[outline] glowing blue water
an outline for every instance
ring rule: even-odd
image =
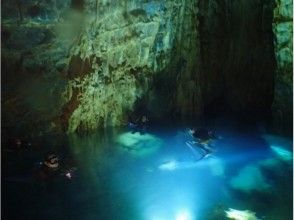
[[[124,129],[101,132],[83,137],[73,136],[58,138],[47,137],[39,141],[49,148],[55,146],[60,155],[65,159],[70,157],[76,161],[77,175],[71,180],[56,184],[49,190],[39,189],[37,183],[30,184],[18,182],[3,183],[5,192],[2,199],[6,201],[4,208],[8,219],[17,219],[16,216],[22,216],[22,219],[73,219],[158,220],[185,220],[226,219],[225,212],[230,208],[255,212],[258,218],[265,219],[287,220],[292,218],[292,142],[288,139],[267,135],[262,135],[257,132],[238,132],[220,127],[216,131],[221,138],[215,141],[213,145],[214,154],[199,160],[203,152],[199,149],[192,150],[185,144],[189,137],[182,128],[172,129],[159,129],[149,130],[147,134],[132,133]],[[38,160],[46,150],[33,150],[17,158],[11,158],[27,166]]]

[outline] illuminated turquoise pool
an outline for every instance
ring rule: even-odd
[[[244,220],[251,219],[288,220],[292,219],[292,140],[268,134],[262,134],[254,130],[242,131],[222,126],[217,128],[218,139],[213,144],[214,154],[198,161],[202,153],[197,148],[194,152],[185,144],[189,138],[184,128],[173,128],[151,129],[146,134],[132,133],[126,129],[111,129],[82,137],[77,135],[65,136],[53,136],[40,138],[35,144],[44,146],[37,149],[24,151],[18,154],[4,154],[2,168],[5,172],[2,178],[2,207],[4,219],[74,219],[153,220],[206,220],[237,219]],[[46,188],[42,187],[37,183],[24,176],[48,149],[54,148],[63,161],[73,160],[77,170],[71,180],[60,181],[52,183],[52,187]],[[12,176],[19,176],[19,178],[8,179]]]

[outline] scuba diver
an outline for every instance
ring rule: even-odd
[[[142,134],[144,134],[146,131],[148,124],[149,119],[148,118],[146,115],[142,115],[141,117],[137,117],[137,118],[130,116],[129,115],[128,126],[132,131],[132,133],[134,133],[138,132]]]
[[[57,171],[59,168],[59,160],[58,156],[53,153],[48,153],[50,154],[47,154],[43,163],[44,167],[50,171]]]
[[[146,132],[148,124],[149,119],[148,119],[146,115],[143,115],[141,118],[140,122],[139,123],[139,127],[141,131],[141,133],[145,134],[144,133]]]
[[[202,144],[206,144],[212,141],[212,140],[217,138],[212,130],[209,130],[205,128],[200,128],[194,129],[196,128],[191,128],[189,131],[190,135],[196,140],[197,140],[197,142]]]
[[[51,152],[46,154],[44,159],[43,162],[40,163],[40,168],[39,166],[36,173],[36,177],[37,179],[42,181],[51,180],[53,179],[60,174],[60,168],[59,159],[57,155],[55,153]]]
[[[140,119],[133,117],[135,116],[129,115],[128,120],[128,128],[133,132],[131,133],[135,133],[137,131],[138,125],[138,120]]]
[[[193,139],[185,142],[192,154],[193,160],[191,161],[171,160],[163,163],[158,166],[158,170],[172,171],[176,169],[183,169],[196,167],[199,161],[200,161],[213,153],[215,151],[209,146],[211,146],[211,142],[215,139],[219,139],[222,137],[217,137],[212,130],[209,130],[205,128],[192,128],[188,130],[188,132],[189,136]]]
[[[69,163],[68,163],[61,168],[59,161],[59,158],[55,153],[51,152],[49,153],[47,153],[45,157],[43,162],[40,163],[40,167],[37,170],[37,179],[44,181],[48,180],[52,180],[56,178],[58,176],[64,176],[68,179],[72,179],[72,178],[74,174],[77,169],[76,167]]]
[[[54,152],[48,152],[45,156],[42,162],[38,162],[33,165],[32,169],[29,169],[28,172],[22,174],[4,177],[4,181],[9,182],[17,183],[38,184],[34,186],[40,186],[46,189],[51,189],[55,187],[57,183],[61,183],[65,180],[70,180],[76,176],[76,172],[77,168],[71,163],[63,161],[63,166],[61,166],[59,157]]]
[[[204,157],[212,153],[213,151],[210,146],[210,142],[211,143],[213,139],[216,139],[216,137],[213,131],[205,128],[200,128],[194,129],[196,128],[191,128],[190,130],[189,128],[189,133],[193,140],[191,141],[186,142],[186,143],[189,147],[198,145],[197,146],[203,151],[204,151]]]

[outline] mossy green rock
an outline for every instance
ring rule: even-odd
[[[190,6],[179,1],[168,1],[160,4],[156,1],[151,1],[147,3],[139,3],[136,1],[127,1],[112,5],[111,1],[100,2],[96,5],[90,0],[86,5],[85,17],[86,17],[83,29],[78,41],[74,44],[70,53],[72,62],[68,63],[70,71],[68,77],[70,78],[66,94],[68,103],[75,103],[74,107],[70,113],[66,127],[67,131],[70,132],[94,129],[98,127],[115,126],[123,125],[126,121],[127,113],[134,110],[136,101],[141,99],[145,95],[149,93],[155,78],[160,74],[167,74],[166,69],[171,63],[173,49],[180,38],[183,30],[180,13],[186,13],[190,18],[187,27],[190,27],[193,13],[188,13],[184,11]],[[75,65],[84,67],[90,71],[85,72],[73,67]],[[75,57],[79,57],[78,65],[74,64]],[[110,4],[103,4],[106,2]],[[77,100],[73,102],[71,100]]]

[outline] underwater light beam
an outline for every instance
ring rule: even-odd
[[[191,220],[192,218],[190,212],[187,210],[181,210],[176,216],[176,220]]]

